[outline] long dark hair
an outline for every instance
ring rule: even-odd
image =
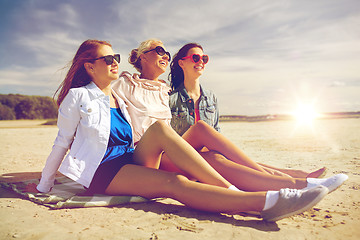
[[[75,88],[84,86],[90,83],[92,80],[86,71],[84,64],[87,62],[93,62],[93,59],[97,58],[98,48],[99,50],[100,46],[106,45],[111,47],[110,43],[106,41],[94,40],[86,40],[81,44],[74,57],[72,63],[68,72],[65,78],[55,93],[54,96],[59,92],[56,103],[59,107],[63,100],[68,93],[71,88]]]
[[[179,65],[179,60],[187,56],[189,50],[193,48],[199,48],[203,50],[202,46],[196,43],[189,43],[185,45],[175,54],[175,55],[171,63],[170,64],[170,72],[168,77],[172,90],[174,90],[182,84],[183,84],[184,80],[184,73],[182,69]]]

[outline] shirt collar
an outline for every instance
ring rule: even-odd
[[[178,89],[180,89],[177,91],[179,91],[182,102],[185,102],[189,100],[190,98],[188,94],[184,85],[185,84],[181,84]],[[203,99],[207,100],[207,96],[205,95],[202,87],[200,83],[200,90],[201,94],[200,98]]]
[[[96,98],[100,97],[105,96],[104,92],[101,91],[93,81],[92,81],[87,85],[85,86],[89,91],[94,98]]]

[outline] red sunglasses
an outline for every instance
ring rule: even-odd
[[[208,55],[204,55],[200,56],[199,54],[192,54],[192,55],[185,57],[182,58],[183,60],[188,59],[190,58],[194,64],[195,63],[196,63],[200,61],[201,58],[204,64],[208,63],[209,59],[209,56]]]

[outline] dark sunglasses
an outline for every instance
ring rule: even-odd
[[[169,52],[165,51],[165,49],[163,47],[159,46],[155,47],[155,48],[144,52],[144,54],[155,50],[158,55],[163,56],[166,54],[169,58],[168,62],[169,61],[171,61],[171,56]]]
[[[200,61],[201,58],[204,64],[208,63],[209,59],[209,56],[208,55],[204,55],[200,56],[199,54],[192,54],[192,55],[185,57],[182,58],[183,60],[188,59],[190,58],[194,64],[195,63],[196,63]]]
[[[115,59],[117,63],[120,63],[120,54],[114,54],[116,55],[111,55],[103,56],[92,60],[98,60],[103,58],[104,60],[107,65],[111,65],[112,64],[114,59]]]

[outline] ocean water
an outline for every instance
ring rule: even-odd
[[[333,160],[343,159],[344,162],[351,161],[356,161],[358,166],[360,162],[360,118],[345,118],[343,119],[322,119],[314,120],[312,125],[308,125],[298,126],[296,121],[275,121],[253,122],[220,122],[221,133],[254,160],[266,163],[277,162],[284,166],[293,167],[297,165],[304,165],[308,168],[330,164],[329,163]]]

